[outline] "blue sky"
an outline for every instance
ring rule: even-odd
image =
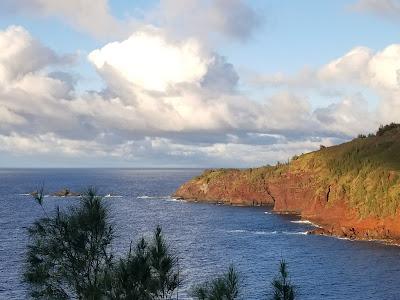
[[[210,0],[114,1],[101,0],[95,5],[83,0],[60,0],[57,4],[49,0],[17,1],[6,0],[0,7],[0,45],[12,49],[0,58],[0,66],[4,71],[0,96],[0,116],[4,115],[0,125],[0,166],[10,167],[37,166],[61,167],[70,166],[124,166],[128,167],[187,166],[254,166],[286,159],[292,155],[316,149],[321,143],[333,144],[349,140],[357,134],[371,131],[379,124],[399,120],[400,112],[398,100],[397,67],[400,56],[396,15],[400,16],[400,4],[397,0],[305,1]],[[59,120],[54,116],[65,110],[65,116]]]

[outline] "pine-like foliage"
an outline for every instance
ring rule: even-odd
[[[93,189],[89,189],[82,197],[79,206],[72,209],[67,212],[61,212],[58,208],[54,217],[46,217],[39,220],[29,229],[30,241],[27,254],[27,263],[24,278],[31,288],[31,297],[41,299],[68,299],[72,298],[81,299],[99,299],[104,293],[104,278],[111,265],[112,257],[110,250],[113,232],[108,220],[107,210]]]
[[[65,212],[57,210],[54,216],[42,218],[33,224],[29,230],[30,240],[27,253],[27,258],[24,275],[24,281],[29,285],[32,297],[38,299],[122,299],[143,300],[170,299],[179,285],[179,274],[177,258],[171,253],[163,236],[161,227],[156,228],[152,239],[149,243],[143,238],[139,240],[135,248],[130,250],[127,256],[115,261],[111,252],[111,245],[113,237],[113,230],[108,218],[108,211],[101,197],[97,196],[94,189],[89,189],[82,197],[79,205]],[[41,190],[33,196],[42,206],[43,199]],[[37,200],[39,196],[41,201]]]
[[[173,293],[178,287],[180,283],[179,277],[178,260],[170,251],[163,237],[161,227],[157,227],[154,233],[153,240],[149,243],[143,238],[138,242],[134,251],[130,250],[128,256],[120,260],[113,271],[110,283],[109,294],[110,298],[115,299],[136,299],[140,300],[159,299],[171,299]]]
[[[281,260],[279,270],[279,275],[272,281],[273,295],[273,300],[294,300],[295,298],[295,289],[294,285],[292,285],[288,275],[287,266],[286,262],[283,260]]]
[[[231,265],[226,273],[210,281],[205,282],[193,288],[191,293],[193,298],[200,300],[231,300],[238,299],[239,295],[240,281],[238,272]]]

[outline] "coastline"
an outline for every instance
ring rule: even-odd
[[[218,205],[241,207],[264,207],[270,209],[264,213],[272,214],[296,216],[300,220],[290,221],[294,223],[304,223],[315,227],[315,228],[307,231],[306,235],[316,235],[350,241],[371,242],[392,246],[400,247],[400,239],[393,238],[389,237],[385,238],[379,237],[366,237],[364,232],[361,233],[353,227],[335,226],[331,224],[323,224],[323,222],[303,217],[301,213],[293,211],[277,211],[270,205],[253,205],[242,203],[236,203],[224,201],[212,200],[205,200],[190,198],[186,198],[175,194],[171,196],[179,200],[195,203],[204,203]]]

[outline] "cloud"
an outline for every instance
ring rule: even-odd
[[[160,32],[139,32],[122,42],[109,44],[89,54],[89,59],[94,65],[107,84],[109,99],[98,97],[89,100],[83,99],[69,103],[75,112],[87,112],[90,104],[97,103],[92,110],[98,118],[102,118],[100,123],[113,124],[121,130],[132,130],[146,134],[151,131],[168,133],[175,132],[193,132],[206,131],[223,132],[243,130],[261,131],[284,130],[305,131],[316,123],[311,118],[311,109],[307,99],[288,93],[279,93],[261,102],[254,101],[237,91],[238,76],[233,66],[223,57],[214,52],[208,52],[201,48],[199,40],[189,39],[177,41]],[[114,115],[119,115],[119,120],[115,120]]]
[[[207,72],[202,79],[201,86],[211,90],[219,91],[223,91],[228,93],[234,91],[239,81],[239,77],[233,65],[227,61],[225,57],[221,56],[214,52],[212,60],[209,64]]]
[[[238,122],[244,122],[234,114],[239,107],[243,110],[243,115],[251,117],[252,112],[241,103],[242,98],[231,93],[237,83],[238,78],[233,66],[216,53],[209,53],[201,48],[199,40],[191,39],[176,41],[158,32],[138,32],[123,42],[117,43],[111,43],[89,54],[89,59],[106,82],[113,99],[107,102],[114,103],[114,109],[121,111],[121,116],[125,115],[122,111],[129,107],[129,120],[123,122],[124,126],[134,127],[138,130],[159,130],[169,132],[175,132],[205,130],[224,130],[240,126]],[[81,100],[79,104],[84,105],[85,101]],[[250,124],[253,122],[246,119],[246,123]]]
[[[316,79],[323,83],[357,83],[372,88],[380,90],[389,89],[399,89],[400,55],[400,44],[392,44],[380,51],[375,51],[365,47],[356,47],[341,57],[329,63],[316,72]]]
[[[350,6],[350,9],[357,12],[374,14],[380,17],[388,18],[388,17],[397,21],[400,14],[400,0],[358,0],[357,2]]]
[[[361,95],[345,96],[341,101],[331,104],[326,107],[316,109],[313,113],[315,117],[321,125],[325,127],[327,131],[336,132],[341,132],[350,136],[353,136],[360,133],[367,134],[373,132],[378,126],[376,118],[368,109],[368,103]]]
[[[95,0],[97,1],[86,0],[5,0],[0,1],[0,11],[11,13],[20,13],[30,15],[49,17],[58,17],[79,31],[83,31],[99,38],[121,37],[125,36],[134,26],[133,22],[121,21],[111,15],[110,9],[108,4],[108,0]]]
[[[284,138],[275,144],[263,145],[239,143],[218,143],[196,144],[180,143],[170,139],[161,137],[146,137],[139,139],[125,141],[121,143],[112,144],[99,140],[84,141],[64,138],[50,133],[33,136],[26,136],[14,133],[9,135],[0,135],[0,154],[19,159],[33,158],[39,161],[50,158],[67,161],[70,166],[107,166],[110,159],[114,159],[112,165],[120,165],[124,166],[131,165],[147,166],[155,164],[159,166],[218,167],[230,167],[235,166],[239,167],[258,166],[286,160],[296,154],[307,152],[317,149],[321,143],[327,146],[333,145],[337,140],[326,138],[308,139],[300,141],[291,141]]]
[[[108,0],[99,0],[95,1],[87,0],[2,0],[0,4],[0,11],[4,14],[20,14],[39,17],[56,17],[70,25],[75,29],[89,34],[97,38],[106,39],[119,39],[128,37],[133,31],[149,27],[163,29],[176,38],[196,37],[204,41],[216,40],[226,36],[228,39],[244,41],[250,38],[263,22],[260,15],[249,5],[243,0],[161,0],[159,4],[143,13],[143,17],[133,15],[128,19],[122,20],[112,15]]]
[[[356,47],[346,53],[342,56],[331,61],[319,68],[305,70],[293,75],[278,74],[274,75],[257,75],[250,78],[251,82],[259,86],[279,88],[284,87],[291,89],[299,89],[315,91],[322,94],[327,89],[335,89],[341,92],[340,96],[345,98],[343,103],[350,103],[346,99],[346,95],[359,93],[374,93],[379,99],[378,110],[369,112],[365,111],[360,115],[367,116],[366,120],[371,120],[371,124],[391,122],[396,122],[400,121],[400,111],[396,100],[400,91],[400,44],[392,44],[379,51],[375,51],[366,47]],[[335,109],[327,109],[332,112],[340,107],[335,107]],[[360,114],[353,113],[358,119]],[[367,106],[366,102],[361,106]]]
[[[69,64],[74,61],[74,55],[60,56],[50,49],[46,47],[30,36],[30,35],[24,28],[16,26],[12,26],[4,31],[0,31],[0,81],[12,80],[25,75],[29,73],[37,71],[50,64],[54,65]]]
[[[161,35],[156,33],[136,32],[127,39],[121,42],[110,43],[100,49],[94,51],[89,54],[89,59],[95,66],[99,72],[106,72],[113,71],[131,83],[144,89],[162,92],[165,92],[168,86],[180,83],[188,83],[197,82],[203,77],[207,70],[207,65],[211,62],[209,58],[202,56],[200,43],[193,39],[189,39],[182,42],[170,43]]]
[[[51,128],[55,131],[65,131],[65,124],[69,124],[73,131],[74,116],[64,109],[62,102],[72,97],[73,91],[70,84],[51,75],[46,74],[46,68],[51,67],[61,67],[66,64],[71,64],[74,60],[74,55],[59,55],[36,40],[24,28],[12,26],[0,32],[0,101],[1,105],[0,114],[0,131],[5,130],[11,131],[16,130],[30,133]],[[10,124],[16,126],[10,129]]]
[[[371,49],[364,47],[356,47],[348,52],[343,56],[336,59],[322,67],[316,74],[317,79],[323,82],[328,82],[332,83],[337,82],[353,82],[362,80],[365,75],[366,80],[369,76],[365,73],[364,67],[367,66],[373,55],[373,51]]]
[[[207,0],[161,0],[159,8],[148,14],[151,22],[167,30],[175,36],[182,37],[195,36],[203,40],[216,38],[216,35],[242,41],[249,39],[262,24],[262,18],[252,7],[242,0],[215,0],[211,1]]]
[[[0,149],[3,157],[29,157],[40,162],[51,156],[58,162],[66,159],[77,166],[82,159],[90,161],[95,165],[99,158],[105,163],[136,165],[145,164],[199,166],[244,166],[271,163],[277,160],[285,160],[296,153],[309,151],[317,148],[321,143],[328,145],[343,141],[365,129],[374,122],[362,96],[345,97],[336,103],[324,107],[312,108],[308,97],[287,91],[280,91],[262,99],[254,100],[240,90],[238,85],[239,77],[233,65],[224,57],[204,47],[201,41],[194,38],[174,39],[167,32],[159,30],[138,31],[123,41],[108,44],[90,53],[88,58],[104,81],[106,87],[103,91],[77,92],[74,88],[75,80],[67,72],[56,69],[69,61],[67,56],[57,54],[43,45],[22,28],[11,27],[0,33],[0,68],[3,79],[0,83]],[[360,61],[367,63],[357,80],[384,87],[386,92],[392,83],[392,77],[381,76],[381,72],[393,72],[390,68],[395,61],[396,48],[370,53]],[[334,81],[350,74],[356,74],[363,64],[353,57],[348,64],[346,55],[326,68],[325,77],[319,76],[320,69],[314,71],[317,80]],[[398,105],[392,93],[388,93],[386,102]],[[382,106],[380,114],[387,114],[390,108]],[[377,73],[374,77],[367,80],[364,74]],[[360,115],[367,115],[362,122],[357,122]],[[355,51],[353,55],[361,55],[362,51]],[[8,46],[12,40],[13,48]]]

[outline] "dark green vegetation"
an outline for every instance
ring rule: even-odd
[[[137,244],[135,249],[131,249],[126,257],[115,260],[111,251],[111,244],[114,233],[108,218],[109,213],[101,198],[97,196],[93,189],[89,189],[81,198],[80,204],[67,212],[62,212],[58,209],[54,217],[46,217],[36,221],[29,230],[31,241],[28,249],[26,270],[24,276],[26,282],[30,284],[32,298],[41,299],[170,299],[173,292],[179,285],[179,276],[176,257],[171,254],[162,235],[161,228],[156,229],[152,240],[148,242],[143,237]],[[41,190],[34,198],[41,204],[43,194]]]
[[[34,223],[29,229],[30,241],[28,248],[24,277],[24,281],[29,285],[31,296],[36,299],[122,299],[131,300],[178,299],[177,290],[180,284],[178,259],[170,250],[163,236],[161,228],[157,227],[151,240],[141,238],[129,251],[126,256],[118,259],[114,258],[111,247],[114,235],[114,231],[109,219],[109,211],[101,197],[97,196],[94,189],[90,189],[81,196],[79,205],[65,212],[57,209],[53,216],[49,216],[43,208],[43,189],[39,189],[33,196],[43,209],[45,216]],[[232,265],[227,273],[192,288],[193,299],[206,300],[232,300],[241,298],[240,285],[240,276]],[[287,278],[286,267],[284,281],[281,285],[285,289],[293,290]],[[272,285],[275,290],[277,285],[274,281]],[[293,299],[293,298],[276,298],[272,299]]]
[[[239,296],[240,283],[239,279],[239,275],[232,265],[230,266],[228,272],[209,281],[203,283],[193,288],[192,295],[195,298],[201,300],[206,300],[223,299],[230,300],[237,299]]]
[[[287,265],[285,261],[281,259],[279,270],[279,274],[272,282],[273,292],[274,294],[273,299],[276,300],[294,300],[295,298],[295,287],[292,285],[288,276]]]

